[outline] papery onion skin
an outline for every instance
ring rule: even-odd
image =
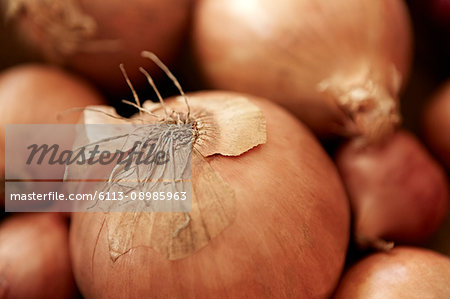
[[[214,298],[275,297],[282,298],[297,297],[328,298],[336,285],[343,266],[349,235],[349,210],[344,191],[334,167],[315,139],[297,120],[269,101],[247,97],[264,112],[267,124],[267,142],[237,157],[212,156],[206,159],[210,164],[235,191],[237,207],[237,218],[205,247],[185,258],[170,261],[148,247],[133,248],[112,263],[107,240],[105,214],[87,213],[76,213],[72,214],[71,239],[72,257],[76,280],[84,296],[101,298],[138,297],[195,297]],[[193,94],[197,96],[222,98],[225,93],[231,97],[239,94],[220,92],[205,92]]]
[[[424,112],[423,119],[423,134],[427,144],[431,149],[443,163],[448,171],[450,171],[450,79],[441,88],[430,100],[429,103]]]
[[[403,1],[340,0],[336,1],[284,0],[280,1],[260,0],[200,0],[196,8],[193,38],[198,62],[208,83],[216,88],[246,92],[274,100],[296,115],[317,133],[323,136],[334,134],[349,136],[362,135],[370,140],[379,139],[390,132],[399,121],[397,96],[408,75],[411,55],[411,30],[408,14]]]
[[[27,64],[5,70],[0,75],[0,177],[2,182],[4,175],[5,143],[5,124],[36,124],[77,123],[80,113],[79,111],[68,112],[72,108],[83,108],[88,105],[103,104],[105,101],[95,90],[82,80],[57,68],[53,67],[35,64]],[[0,194],[0,199],[1,205],[3,205],[3,194]]]
[[[381,252],[368,256],[351,267],[343,277],[335,294],[334,299],[370,299],[374,298],[395,299],[450,298],[450,258],[426,249],[410,247],[398,247],[388,252]]]
[[[447,180],[444,170],[431,156],[420,142],[411,134],[405,131],[400,131],[383,144],[362,149],[356,142],[351,142],[343,146],[336,156],[337,166],[348,192],[355,219],[354,229],[356,238],[374,240],[379,238],[402,243],[412,243],[421,242],[437,230],[448,213],[449,199]]]
[[[77,293],[71,269],[69,254],[68,237],[68,226],[65,220],[54,213],[31,213],[27,214],[14,215],[4,221],[0,226],[0,298],[7,298],[75,298]]]
[[[112,93],[116,91],[127,91],[127,87],[118,68],[119,63],[126,63],[129,70],[136,70],[129,73],[135,84],[139,82],[145,83],[138,71],[138,67],[142,66],[156,74],[154,66],[149,63],[144,63],[138,54],[146,48],[156,53],[163,61],[172,62],[181,51],[181,46],[188,23],[191,0],[141,0],[125,1],[115,0],[106,2],[101,0],[68,0],[76,5],[88,22],[80,21],[78,30],[82,31],[84,26],[88,27],[85,38],[81,38],[79,43],[63,51],[59,50],[65,40],[71,40],[73,34],[77,34],[76,30],[64,32],[55,41],[50,33],[51,29],[56,30],[56,26],[43,26],[35,22],[33,17],[42,18],[50,14],[49,6],[58,7],[58,0],[41,0],[36,8],[26,9],[34,1],[25,1],[23,12],[15,15],[10,18],[16,22],[19,33],[28,44],[49,60],[68,67],[86,77]]]

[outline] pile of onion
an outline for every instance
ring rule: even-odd
[[[411,247],[398,247],[386,253],[384,252],[377,253],[365,258],[350,268],[341,281],[334,297],[336,299],[370,299],[374,298],[395,299],[450,298],[450,258],[429,250]]]
[[[53,67],[37,65],[24,65],[9,69],[0,73],[0,185],[3,190],[4,185],[5,147],[5,124],[41,124],[64,123],[77,123],[80,116],[80,112],[68,112],[72,108],[82,108],[88,105],[102,104],[105,101],[91,87],[81,80],[58,69]],[[0,192],[1,202],[3,206],[3,192]]]
[[[423,118],[424,137],[428,145],[444,164],[449,171],[450,169],[450,92],[450,81],[447,81],[442,87],[430,100],[429,104],[424,113]]]
[[[183,97],[167,99],[165,105],[175,118],[192,125],[196,134],[192,162],[193,206],[187,217],[181,213],[73,213],[70,238],[70,244],[75,277],[82,294],[88,298],[98,297],[173,298],[189,297],[208,298],[226,297],[233,298],[289,297],[294,298],[328,298],[335,287],[343,268],[349,235],[349,209],[344,190],[334,166],[312,134],[290,114],[269,101],[241,94],[217,91],[188,94],[189,114]],[[155,119],[144,111],[149,111],[164,116],[162,108],[156,104],[147,102],[143,104],[144,113],[136,117],[155,124]],[[91,111],[84,112],[85,123],[101,122],[102,115]],[[116,112],[110,107],[96,107],[96,111],[103,109],[107,119]]]
[[[398,94],[406,79],[410,65],[411,47],[411,30],[407,11],[402,0],[339,0],[335,1],[319,0],[283,0],[279,1],[263,0],[199,0],[194,19],[194,46],[198,61],[210,85],[216,88],[247,92],[274,100],[290,110],[316,132],[321,134],[362,135],[370,140],[377,139],[391,131],[400,120],[398,109]]]
[[[4,0],[4,5],[8,20],[14,23],[20,36],[33,49],[39,52],[50,61],[64,65],[76,71],[110,91],[118,90],[127,88],[117,67],[120,63],[126,62],[129,67],[136,70],[142,63],[138,61],[139,53],[144,49],[150,49],[166,61],[173,61],[180,48],[187,26],[190,9],[190,0],[138,0],[126,1],[114,0],[105,2],[101,0],[37,0],[24,0],[20,1],[10,0]],[[145,65],[151,69],[152,65]]]
[[[404,243],[410,243],[421,242],[439,228],[448,213],[449,201],[448,183],[444,170],[431,156],[415,137],[404,131],[400,131],[381,144],[362,147],[356,141],[350,142],[342,147],[336,158],[336,162],[349,196],[354,215],[354,232],[356,240],[362,247],[383,245],[380,239]]]
[[[65,220],[57,214],[45,213],[32,213],[28,214],[16,215],[7,218],[0,226],[0,298],[74,298],[76,294],[76,289],[71,269],[69,254],[68,226]]]

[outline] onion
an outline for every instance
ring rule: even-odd
[[[137,59],[139,53],[144,49],[150,49],[166,61],[172,61],[178,52],[187,24],[190,7],[190,0],[176,0],[154,1],[142,0],[125,1],[116,0],[105,2],[101,0],[63,0],[28,0],[22,1],[6,0],[6,11],[10,20],[14,21],[22,38],[33,48],[42,53],[48,60],[65,65],[100,85],[111,92],[127,88],[117,67],[121,63],[126,62],[130,69],[136,69],[143,64]]]
[[[66,222],[55,214],[34,213],[30,214],[15,215],[5,220],[0,227],[0,298],[71,298],[76,296],[76,290],[70,264],[68,242],[68,231]]]
[[[334,298],[354,299],[359,298],[369,299],[374,298],[392,299],[433,298],[450,298],[450,259],[447,257],[429,250],[411,247],[398,247],[387,253],[382,252],[374,254],[362,260],[348,270],[341,281]]]
[[[46,66],[34,65],[23,65],[5,71],[0,74],[0,175],[0,184],[2,189],[4,187],[5,139],[4,135],[6,124],[22,124],[63,123],[76,123],[80,115],[80,112],[63,114],[58,122],[57,115],[72,108],[104,103],[103,99],[89,86],[82,81],[56,68]],[[4,200],[4,195],[1,191],[0,201],[3,206]]]
[[[401,130],[383,144],[360,148],[356,142],[347,143],[337,155],[336,161],[349,195],[355,218],[354,226],[356,239],[362,246],[367,242],[371,245],[377,245],[370,243],[380,238],[387,240],[399,242],[419,242],[430,236],[439,226],[447,215],[449,197],[446,176],[442,168],[434,160],[419,142],[410,134]]]
[[[450,169],[450,134],[447,133],[450,132],[450,81],[447,81],[434,97],[430,100],[429,104],[424,113],[423,121],[424,133],[424,137],[432,150],[444,164],[449,171]]]
[[[191,112],[188,118],[184,100],[170,99],[165,102],[166,106],[177,111],[177,115],[193,124],[198,136],[194,144],[193,165],[193,211],[188,213],[188,224],[174,232],[169,225],[172,221],[185,221],[185,217],[171,213],[135,213],[73,213],[70,243],[75,277],[84,297],[109,298],[134,297],[139,298],[171,298],[192,297],[205,298],[228,297],[301,297],[327,298],[337,284],[344,262],[349,234],[349,212],[344,190],[334,167],[314,137],[293,117],[270,102],[241,94],[217,91],[189,94],[187,98]],[[157,104],[144,105],[146,111],[163,112]],[[168,250],[177,243],[182,252]],[[151,219],[165,218],[171,218],[163,223]],[[206,209],[198,213],[199,205]],[[219,211],[227,217],[218,217]]]
[[[259,0],[200,0],[197,6],[194,21],[194,45],[200,66],[212,87],[247,92],[272,99],[287,108],[319,134],[363,135],[370,140],[377,139],[389,132],[399,120],[398,109],[398,93],[407,76],[411,53],[411,28],[403,0],[343,0],[335,1],[285,0],[281,1]]]

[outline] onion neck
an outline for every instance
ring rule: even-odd
[[[319,90],[328,96],[337,107],[340,112],[345,135],[358,136],[365,143],[372,143],[377,142],[392,134],[397,126],[401,121],[397,100],[385,87],[370,80],[365,80],[361,82],[353,82],[349,84],[342,84],[346,80],[334,80],[334,82],[326,81],[322,82],[319,86]]]

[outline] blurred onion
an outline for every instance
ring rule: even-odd
[[[336,1],[286,0],[279,1],[261,0],[199,0],[194,20],[194,45],[200,65],[208,82],[216,88],[247,92],[274,100],[287,108],[319,134],[362,135],[369,140],[379,139],[391,132],[400,119],[398,109],[398,95],[408,76],[411,54],[411,28],[406,8],[402,0],[340,0]]]
[[[67,222],[56,214],[29,213],[31,214],[14,215],[8,218],[0,225],[0,298],[72,298],[76,296],[76,289],[71,270],[69,255]]]
[[[343,146],[336,158],[337,165],[347,189],[355,217],[354,232],[357,239],[361,246],[367,245],[374,246],[379,238],[390,241],[410,243],[420,242],[427,238],[440,227],[448,212],[449,202],[448,184],[444,170],[430,155],[414,136],[404,131],[400,131],[382,144],[362,148],[355,142],[351,142]]]
[[[435,298],[450,298],[450,258],[426,249],[407,247],[398,247],[387,253],[377,253],[363,259],[349,269],[342,279],[334,297],[336,299],[373,299],[377,298],[390,299],[412,299]]]

